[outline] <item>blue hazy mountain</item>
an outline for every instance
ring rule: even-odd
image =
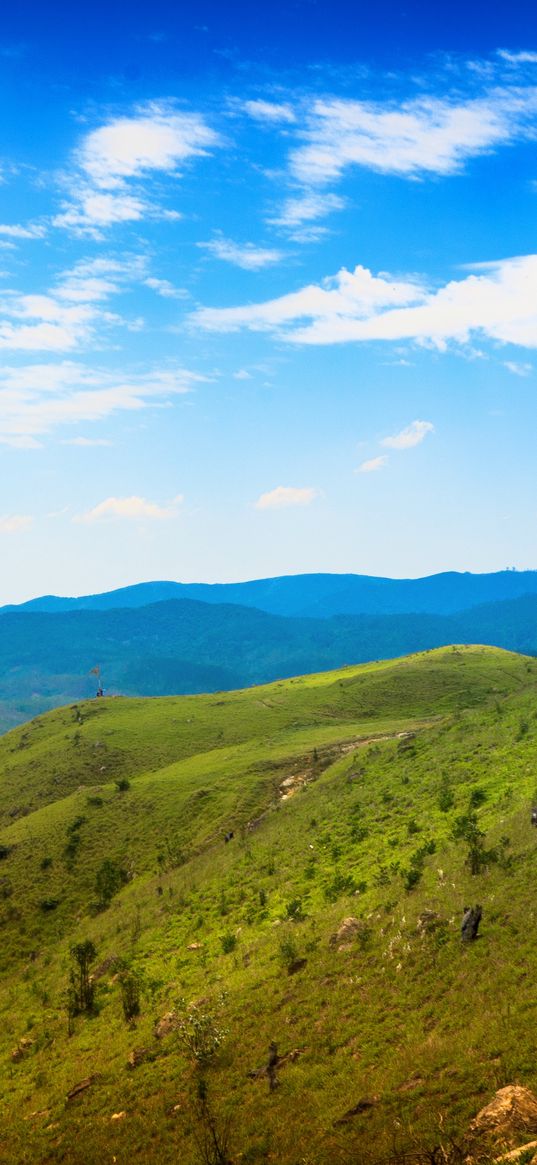
[[[0,608],[0,613],[16,610],[22,611],[61,612],[80,610],[102,611],[120,608],[138,608],[173,599],[190,599],[212,604],[237,604],[243,607],[254,607],[271,614],[325,619],[338,614],[365,614],[374,615],[407,613],[452,614],[482,604],[515,599],[528,594],[537,594],[537,571],[505,571],[487,574],[447,572],[416,579],[395,579],[349,574],[304,574],[234,583],[213,584],[160,581],[142,583],[100,594],[77,597],[42,596],[20,605]]]
[[[174,599],[136,608],[44,612],[25,609],[5,612],[0,622],[0,666],[1,672],[0,731],[49,708],[94,695],[96,678],[88,673],[97,665],[102,669],[102,679],[108,694],[162,695],[233,689],[299,674],[400,655],[454,643],[483,643],[537,655],[537,594],[511,600],[482,605],[451,615],[404,613],[376,615],[337,615],[321,619],[282,616],[243,606]]]

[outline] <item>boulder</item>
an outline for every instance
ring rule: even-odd
[[[16,1047],[11,1052],[11,1059],[14,1063],[20,1061],[23,1057],[29,1053],[33,1045],[33,1040],[27,1037],[22,1037]]]
[[[470,1125],[470,1133],[474,1136],[487,1136],[504,1145],[514,1147],[528,1133],[537,1133],[537,1096],[527,1088],[519,1085],[509,1085],[498,1090],[492,1101],[479,1112]]]
[[[351,916],[342,920],[338,929],[330,938],[329,943],[332,948],[338,947],[342,944],[349,943],[362,929],[364,924],[357,918]]]
[[[163,1039],[177,1029],[178,1023],[178,1017],[174,1011],[167,1013],[158,1020],[155,1025],[154,1034],[157,1039]]]

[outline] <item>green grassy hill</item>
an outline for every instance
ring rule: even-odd
[[[91,701],[48,714],[0,740],[0,1076],[5,1109],[0,1126],[0,1159],[10,1162],[223,1162],[203,1140],[211,1129],[232,1162],[343,1163],[413,1159],[463,1131],[474,1112],[505,1082],[537,1083],[534,1050],[537,836],[529,820],[537,788],[537,662],[493,648],[445,648],[383,664],[370,664],[216,696]],[[72,945],[87,940],[95,945],[95,1014],[69,1017],[67,1001]],[[464,947],[458,937],[463,906],[468,902],[483,904],[482,938]],[[273,1093],[263,1073],[272,1040],[285,1058]],[[129,984],[141,992],[139,1017],[127,1024],[121,998]],[[154,1022],[173,1011],[180,1028],[157,1040]],[[344,918],[356,919],[348,937],[331,941]],[[70,1090],[91,1076],[92,1083],[69,1101]],[[132,1070],[126,1065],[135,1048],[142,1062]],[[202,1063],[203,1042],[215,1054]]]

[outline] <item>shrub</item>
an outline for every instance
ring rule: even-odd
[[[302,909],[302,900],[299,898],[295,898],[286,904],[286,912],[285,914],[286,918],[292,921],[297,922],[303,921],[305,916]]]
[[[125,1021],[130,1024],[140,1013],[141,1007],[142,979],[139,973],[125,964],[119,974],[119,981],[121,996],[122,1007]]]
[[[117,863],[112,860],[107,858],[102,863],[97,872],[95,884],[95,889],[97,896],[97,905],[98,909],[103,910],[109,906],[111,900],[128,880],[128,876],[125,870]]]
[[[344,894],[350,894],[354,892],[356,887],[352,874],[344,874],[339,871],[335,871],[332,880],[324,887],[324,893],[327,900],[334,903],[338,898]]]
[[[127,792],[130,788],[130,782],[127,778],[123,777],[115,780],[116,790],[120,793]]]
[[[291,936],[287,936],[281,940],[279,947],[279,959],[286,968],[294,964],[298,957],[298,949]]]
[[[441,812],[447,813],[453,807],[455,800],[453,793],[446,778],[443,778],[441,786],[438,801],[438,806]]]
[[[219,1019],[213,1012],[200,1005],[192,1005],[187,1009],[183,1000],[178,1007],[181,1012],[177,1027],[177,1037],[182,1047],[196,1062],[200,1066],[205,1065],[217,1055],[228,1034],[228,1030],[221,1026]],[[223,1007],[224,997],[222,994],[218,1001],[218,1010]]]
[[[223,953],[226,954],[233,952],[237,945],[237,940],[236,935],[232,932],[227,932],[220,936],[220,940]]]
[[[60,899],[49,897],[41,900],[39,904],[41,910],[45,913],[51,912],[55,910],[60,903]]]

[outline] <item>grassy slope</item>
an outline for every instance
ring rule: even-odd
[[[233,1113],[233,1158],[246,1161],[347,1162],[382,1157],[396,1137],[436,1143],[429,1112],[443,1109],[456,1128],[492,1089],[516,1077],[535,1084],[531,1036],[533,985],[527,961],[534,945],[534,846],[527,808],[534,793],[536,663],[491,649],[448,649],[388,664],[370,665],[223,696],[143,701],[124,700],[81,706],[82,725],[71,708],[51,715],[0,742],[1,804],[7,813],[18,796],[32,812],[4,828],[0,841],[15,847],[0,869],[12,882],[14,894],[3,902],[2,1085],[12,1117],[5,1128],[5,1161],[85,1161],[197,1161],[188,1093],[192,1069],[172,1036],[160,1046],[152,1037],[152,1022],[181,996],[211,1008],[224,987],[223,1019],[231,1034],[207,1078],[220,1118],[228,1107]],[[90,935],[102,957],[127,953],[146,980],[146,999],[136,1033],[126,1027],[111,972],[100,981],[100,1015],[78,1023],[68,1041],[61,997],[67,980],[69,942]],[[488,796],[478,814],[490,845],[509,835],[508,862],[472,879],[464,866],[465,845],[451,841],[452,822],[466,807],[469,789],[477,784]],[[136,875],[104,913],[90,917],[96,869],[104,854],[117,857]],[[281,1072],[281,1089],[269,1096],[266,1082],[249,1080],[246,1073],[263,1062],[273,1037],[281,1049],[304,1048],[304,1054]],[[483,939],[463,952],[458,939],[459,914],[466,899],[484,903]],[[329,949],[328,938],[345,914],[364,919],[365,940],[340,953]],[[436,846],[414,891],[405,891],[405,877],[418,847],[433,839]],[[439,936],[418,936],[415,919],[423,909],[436,909],[448,923]],[[341,1128],[332,1123],[363,1096],[379,1095],[380,1104]],[[80,854],[69,864],[64,860],[66,829],[82,815]],[[128,1050],[140,1044],[160,1052],[155,1062],[126,1072]],[[94,1071],[102,1076],[79,1100],[65,1106],[65,1095],[75,1082]],[[283,939],[308,961],[303,970],[290,977],[282,961]],[[290,774],[307,774],[306,789],[282,803],[280,784]],[[25,1033],[36,1041],[27,1058],[12,1066],[8,1052]],[[439,807],[439,789],[447,780],[455,802],[447,812]],[[131,788],[121,795],[105,777],[130,774]],[[61,899],[57,911],[44,915],[38,903],[49,895]],[[304,920],[288,920],[288,904],[300,899]],[[272,806],[253,833],[240,828]],[[233,934],[236,950],[224,955],[221,936]],[[415,742],[393,734],[420,725]],[[221,844],[222,830],[236,829],[233,845]],[[98,784],[103,805],[87,805]],[[127,1110],[126,1119],[111,1124],[112,1111]]]

